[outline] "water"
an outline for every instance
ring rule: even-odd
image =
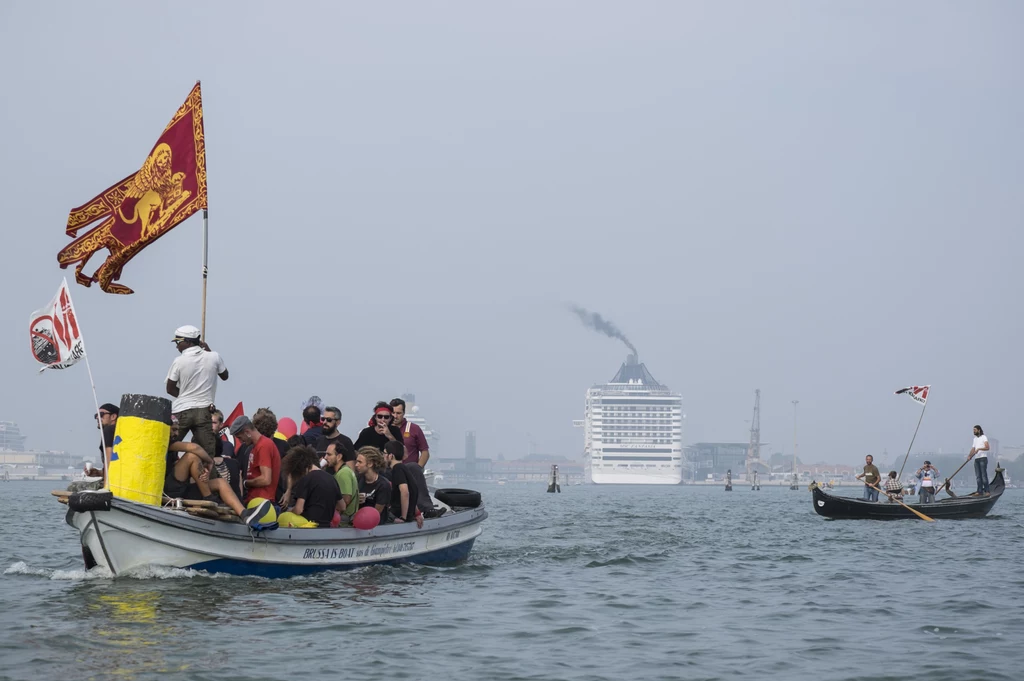
[[[964,521],[827,521],[813,513],[809,492],[784,489],[658,488],[563,487],[563,494],[545,494],[543,485],[480,486],[491,515],[469,561],[457,567],[378,567],[285,580],[209,576],[186,570],[158,569],[119,579],[83,572],[75,530],[63,524],[64,509],[48,493],[55,483],[0,484],[0,646],[0,679],[294,679],[308,676],[451,680],[508,679],[815,679],[1021,679],[1024,631],[1024,577],[1018,564],[1024,548],[1024,491],[1008,490],[988,519]]]

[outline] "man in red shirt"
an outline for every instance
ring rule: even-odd
[[[281,459],[277,447],[272,440],[260,434],[247,416],[243,415],[235,419],[230,428],[231,435],[244,444],[251,445],[252,449],[247,472],[243,485],[246,505],[254,498],[262,498],[274,502],[280,474]]]
[[[390,402],[393,412],[393,418],[392,425],[399,428],[402,432],[405,449],[404,462],[417,464],[425,468],[430,455],[427,442],[420,426],[405,419],[406,403],[402,398],[394,398]]]

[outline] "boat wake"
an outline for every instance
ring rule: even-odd
[[[45,578],[54,581],[78,581],[111,580],[115,578],[109,570],[101,565],[89,570],[82,568],[65,570],[49,568],[32,567],[23,561],[17,561],[4,570],[4,575],[21,575]],[[146,566],[141,568],[127,571],[118,575],[117,579],[160,580],[173,579],[214,578],[223,576],[185,568],[175,568],[156,566]]]

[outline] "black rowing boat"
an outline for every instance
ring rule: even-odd
[[[881,494],[879,503],[827,494],[815,483],[811,483],[814,509],[819,515],[833,519],[868,519],[879,520],[916,519],[919,517],[896,502],[890,502]],[[978,518],[986,516],[1001,496],[1005,488],[1003,469],[997,467],[995,476],[990,483],[990,496],[969,496],[947,497],[928,504],[913,503],[908,505],[933,519],[949,519]]]

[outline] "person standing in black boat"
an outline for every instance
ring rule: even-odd
[[[865,485],[863,498],[867,501],[878,502],[878,491],[876,487],[872,487],[872,485],[877,486],[881,479],[880,473],[878,469],[873,463],[873,456],[868,454],[865,458],[865,465],[862,473],[856,476],[857,479],[863,479]]]
[[[386,402],[381,401],[377,403],[374,409],[374,415],[370,420],[368,426],[361,431],[353,447],[357,450],[367,446],[373,446],[382,453],[387,442],[395,441],[402,443],[403,439],[401,431],[392,424],[393,414],[392,407]]]
[[[990,489],[987,471],[988,461],[989,441],[980,425],[975,425],[973,430],[974,434],[973,446],[968,456],[968,460],[974,459],[974,466],[977,482],[977,491],[972,495],[979,495],[990,496]]]
[[[920,480],[919,487],[919,499],[922,504],[933,503],[936,489],[935,482],[939,476],[939,471],[926,459],[923,465],[914,475]]]

